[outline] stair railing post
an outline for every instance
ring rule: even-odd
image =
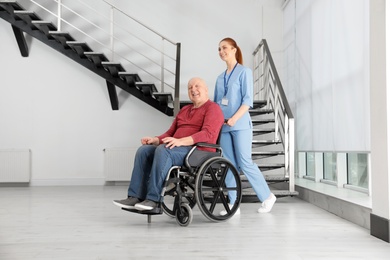
[[[165,40],[163,37],[162,39],[161,56],[161,92],[164,92],[164,69],[165,71],[164,65],[164,61],[165,57],[164,52],[164,44]]]
[[[280,102],[279,101],[279,94],[278,90],[274,87],[274,108],[275,126],[275,136],[274,134],[275,141],[279,141],[280,137],[279,136],[279,123],[280,125],[279,118],[279,113],[281,106]],[[273,86],[275,86],[274,83]]]
[[[113,62],[115,54],[114,45],[114,11],[115,11],[113,6],[111,6],[110,11],[110,41],[111,59]]]
[[[58,0],[57,13],[57,31],[61,31],[61,27],[62,11],[62,0]]]
[[[290,159],[289,166],[289,188],[290,192],[294,192],[295,190],[295,166],[294,162],[295,154],[295,142],[294,123],[294,119],[292,118],[290,119],[289,120],[289,129],[288,133],[289,137],[289,161]]]
[[[181,43],[177,43],[176,46],[176,63],[175,80],[174,99],[173,104],[174,102],[174,115],[175,117],[178,113],[180,109],[180,67],[181,61],[180,63],[181,55]]]

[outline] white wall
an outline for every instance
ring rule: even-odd
[[[181,87],[186,89],[186,84],[189,78],[198,75],[204,78],[209,86],[212,94],[216,76],[225,69],[225,65],[220,59],[218,53],[218,45],[220,40],[226,37],[231,37],[235,39],[242,50],[246,66],[252,67],[252,52],[260,42],[262,38],[267,38],[271,50],[275,55],[277,65],[281,64],[282,32],[282,25],[283,13],[281,8],[283,0],[251,0],[247,1],[219,0],[208,1],[204,0],[196,1],[184,0],[169,0],[165,1],[155,0],[144,1],[140,0],[128,1],[112,0],[110,2],[124,10],[128,14],[144,23],[175,42],[181,42],[182,48]],[[187,99],[186,93],[182,92],[181,97]]]
[[[0,69],[1,73],[0,98],[0,149],[29,148],[32,152],[32,185],[103,184],[103,149],[110,147],[138,147],[142,136],[159,134],[169,127],[172,119],[124,92],[119,91],[120,105],[119,111],[112,111],[104,80],[38,41],[28,37],[31,55],[27,58],[21,58],[11,27],[7,22],[0,20],[0,33],[2,40]],[[263,37],[267,39],[271,49],[279,57],[282,44],[282,19],[281,1],[263,0],[256,0],[241,2],[232,0],[200,1],[185,1],[179,0],[155,1],[112,1],[117,5],[149,26],[174,40],[182,43],[182,68],[181,79],[182,93],[186,96],[186,83],[191,76],[202,76],[209,84],[212,95],[215,79],[224,69],[224,64],[219,59],[217,49],[219,40],[227,36],[235,38],[243,51],[246,64],[251,67],[251,53]]]

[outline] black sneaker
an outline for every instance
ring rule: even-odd
[[[113,203],[117,206],[121,207],[122,208],[130,209],[134,209],[135,204],[139,203],[141,201],[137,198],[131,197],[126,198],[128,199],[118,200],[114,200]]]
[[[145,200],[145,201],[135,204],[135,209],[139,210],[140,211],[152,210],[157,207],[158,203],[150,200]]]

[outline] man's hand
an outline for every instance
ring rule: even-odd
[[[159,139],[156,137],[143,137],[141,140],[142,145],[159,145]]]
[[[178,139],[173,137],[167,137],[163,139],[162,138],[163,143],[165,143],[167,148],[173,149],[171,148],[182,146],[184,145],[184,141],[182,139]]]

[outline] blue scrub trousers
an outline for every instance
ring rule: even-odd
[[[192,146],[186,146],[174,147],[173,149],[165,148],[166,144],[162,144],[158,146],[152,145],[143,145],[137,149],[134,161],[134,167],[132,173],[132,175],[128,189],[128,196],[136,197],[142,200],[148,199],[157,202],[161,201],[163,198],[161,195],[163,185],[169,170],[173,165],[178,166],[182,166],[185,158]]]
[[[244,173],[259,199],[262,202],[270,196],[271,192],[265,180],[263,175],[256,164],[253,161],[251,157],[252,147],[252,129],[247,129],[243,130],[239,130],[221,133],[220,144],[223,150],[223,156],[232,162],[238,171]],[[226,176],[226,182],[227,187],[235,187],[235,180],[232,173],[231,173]],[[230,204],[234,203],[236,196],[236,191],[230,191],[228,193]]]

